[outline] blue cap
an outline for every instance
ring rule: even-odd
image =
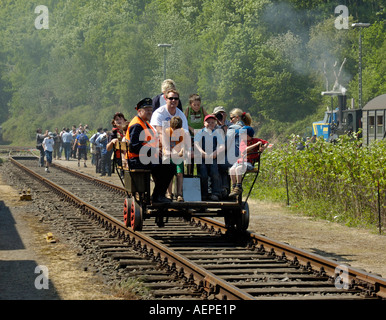
[[[255,133],[254,129],[252,127],[248,126],[244,126],[243,128],[242,126],[242,129],[247,131],[247,135],[251,137],[253,137]]]

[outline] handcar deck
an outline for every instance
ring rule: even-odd
[[[240,204],[238,202],[234,201],[185,201],[183,202],[160,203],[154,203],[148,206],[149,210],[150,209],[169,208],[174,209],[191,209],[214,208],[222,208],[226,209],[239,208]]]

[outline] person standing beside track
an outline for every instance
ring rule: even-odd
[[[94,151],[94,162],[96,169],[96,173],[101,173],[101,146],[98,140],[98,142],[97,143],[97,139],[102,133],[102,127],[98,128],[96,133],[90,138],[89,142],[94,145],[95,150]]]
[[[55,142],[52,156],[54,160],[55,159],[60,160],[61,156],[60,149],[61,151],[62,144],[62,140],[60,134],[57,127],[56,129],[55,127],[55,132],[53,133],[54,137],[54,142]]]
[[[44,165],[44,160],[45,152],[42,144],[44,139],[48,136],[48,130],[46,130],[45,134],[42,134],[42,129],[40,128],[38,128],[36,132],[37,133],[36,138],[36,147],[39,151],[40,152],[39,163],[39,167],[43,167]]]
[[[45,170],[48,174],[50,172],[49,169],[50,166],[52,162],[52,157],[55,143],[54,138],[54,134],[51,132],[49,132],[47,137],[45,137],[42,143],[42,147],[43,146],[46,158],[46,166]]]
[[[73,139],[72,134],[69,129],[70,128],[66,128],[65,131],[62,136],[63,145],[65,157],[66,160],[69,161],[71,154],[71,146]]]
[[[89,140],[87,135],[86,134],[83,129],[82,129],[76,137],[74,144],[74,149],[77,149],[78,151],[78,167],[80,167],[80,161],[83,157],[84,161],[84,167],[87,167],[86,163],[87,159],[87,144]]]
[[[107,128],[103,128],[103,133],[98,136],[95,142],[100,146],[101,157],[100,166],[100,171],[101,175],[99,176],[105,176],[106,174],[111,177],[111,159],[112,151],[107,149],[107,145],[109,142],[109,137],[110,135]]]
[[[126,140],[129,145],[129,150],[127,154],[128,158],[128,165],[130,169],[147,169],[151,171],[155,185],[152,195],[152,202],[169,203],[172,201],[165,197],[166,190],[176,171],[175,165],[171,163],[167,164],[160,164],[160,155],[159,140],[157,132],[149,122],[152,116],[153,109],[152,106],[152,99],[146,98],[137,103],[136,109],[137,114],[131,121],[126,132]]]
[[[112,131],[111,139],[106,147],[108,151],[111,151],[117,141],[124,141],[128,124],[128,123],[125,117],[122,112],[118,112],[113,115],[112,126],[113,126]],[[126,159],[121,156],[120,150],[114,150],[114,164],[112,169],[114,173],[115,165],[121,167],[127,167]],[[121,169],[121,172],[116,172],[122,176],[124,175]]]
[[[78,132],[75,125],[73,125],[72,128],[71,134],[72,134],[71,151],[71,157],[75,159],[76,159],[77,148],[75,148],[75,141],[78,134]]]

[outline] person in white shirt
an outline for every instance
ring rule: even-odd
[[[69,161],[71,154],[71,146],[73,142],[73,138],[72,134],[69,129],[70,128],[66,128],[65,131],[62,136],[62,142],[64,150],[65,158],[68,162]]]
[[[172,89],[167,91],[165,95],[166,99],[166,105],[161,106],[153,112],[150,123],[157,131],[158,133],[162,133],[162,128],[166,129],[166,128],[170,127],[170,121],[173,116],[179,116],[182,120],[182,127],[185,131],[189,132],[188,122],[186,117],[184,113],[179,109],[177,107],[180,100],[179,97],[179,93],[175,90]]]
[[[46,160],[46,166],[45,170],[46,172],[50,172],[49,169],[49,167],[52,162],[52,156],[53,148],[55,143],[53,138],[54,136],[52,132],[49,132],[47,137],[45,138],[44,139],[42,144],[45,152]]]
[[[186,152],[184,154],[184,161],[189,160],[190,162],[190,154],[191,145],[187,143],[190,139],[188,123],[187,119],[185,115],[178,107],[179,102],[180,100],[178,91],[171,89],[166,92],[165,96],[166,100],[166,105],[160,107],[154,111],[151,118],[150,123],[156,130],[160,137],[160,141],[163,142],[163,161],[170,161],[172,153],[171,146],[164,144],[165,141],[170,141],[169,139],[165,139],[167,136],[166,129],[170,128],[170,121],[173,117],[177,116],[181,118],[182,122],[182,129],[184,130],[186,137],[183,139]],[[171,185],[168,187],[171,188]],[[171,184],[173,183],[171,180]]]
[[[184,113],[179,109],[177,107],[179,99],[179,95],[178,91],[172,89],[167,92],[165,96],[167,101],[167,104],[159,108],[153,113],[151,118],[150,123],[156,130],[159,135],[161,141],[163,141],[163,136],[166,136],[166,131],[170,126],[170,121],[172,117],[177,116],[181,118],[182,122],[182,128],[186,134],[186,138],[184,140],[184,145],[186,152],[184,155],[184,161],[190,159],[190,155],[191,147],[188,141],[190,141],[188,122],[186,117]],[[163,145],[164,149],[170,150],[170,146],[167,147]],[[170,156],[170,154],[164,152],[164,156]]]

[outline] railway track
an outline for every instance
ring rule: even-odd
[[[20,179],[26,179],[24,172],[55,192],[59,196],[78,208],[82,215],[67,216],[63,219],[85,234],[88,241],[88,246],[92,246],[103,260],[121,270],[120,277],[139,277],[146,287],[151,289],[152,299],[176,299],[281,300],[356,300],[386,298],[386,280],[350,267],[338,265],[336,262],[253,233],[236,234],[228,231],[221,222],[206,218],[195,218],[188,221],[178,218],[170,218],[163,228],[158,227],[153,220],[144,220],[143,232],[133,232],[123,224],[123,202],[126,195],[124,189],[89,176],[80,174],[55,164],[48,175],[43,168],[39,168],[35,157],[14,156],[11,160]],[[31,189],[40,187],[30,185]]]

